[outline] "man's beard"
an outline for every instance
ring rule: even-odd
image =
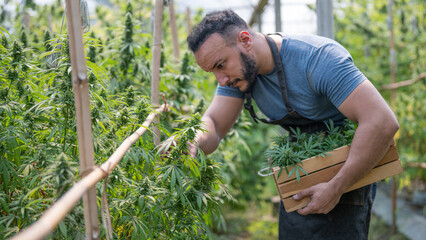
[[[245,93],[251,92],[253,87],[255,83],[258,72],[258,68],[257,68],[255,60],[250,58],[250,57],[242,52],[240,52],[240,59],[242,67],[242,71],[244,78],[247,82],[247,87],[245,90],[241,91]]]

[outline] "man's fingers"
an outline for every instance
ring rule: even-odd
[[[159,145],[157,153],[160,154],[165,154],[169,152],[171,147],[174,146],[172,147],[176,146],[175,136],[172,136],[170,137],[164,141]]]
[[[196,144],[189,142],[188,143],[188,150],[191,157],[194,158],[196,157],[198,150],[198,148]]]
[[[311,189],[309,188],[304,190],[303,190],[293,196],[294,199],[296,200],[300,200],[308,196],[311,196],[313,194]]]
[[[310,187],[307,189],[303,190],[293,196],[294,199],[296,200],[300,200],[307,197],[312,198],[313,192]],[[311,200],[306,207],[299,209],[297,212],[302,215],[306,215],[311,213],[312,209],[312,204],[311,206],[312,200],[311,198]]]
[[[306,207],[302,208],[300,208],[297,212],[301,215],[306,215],[311,214],[313,209],[312,210],[313,206],[310,204],[313,202],[310,202]]]

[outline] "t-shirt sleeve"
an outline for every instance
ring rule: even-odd
[[[307,65],[307,78],[310,85],[313,90],[320,95],[325,96],[337,108],[350,94],[358,85],[366,79],[363,73],[356,67],[350,54],[347,50],[337,43],[329,43],[316,49],[310,59]]]
[[[216,95],[220,95],[233,97],[240,98],[244,98],[244,95],[238,88],[226,86],[223,87],[218,84],[217,87],[216,91]]]

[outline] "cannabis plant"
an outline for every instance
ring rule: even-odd
[[[333,121],[331,119],[327,125],[327,130],[312,134],[302,133],[299,128],[291,128],[292,136],[291,138],[286,135],[280,136],[274,139],[272,148],[266,151],[266,155],[271,169],[276,166],[280,167],[278,175],[281,175],[282,170],[285,170],[289,177],[295,174],[298,181],[300,181],[300,172],[307,174],[303,169],[303,165],[302,160],[319,155],[323,157],[330,151],[342,146],[350,144],[354,135],[356,126],[354,122],[346,120],[342,126],[335,126]]]

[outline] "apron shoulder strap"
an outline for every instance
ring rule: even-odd
[[[245,93],[245,100],[246,100],[244,104],[244,108],[249,111],[250,114],[255,123],[258,123],[258,120],[268,124],[270,123],[270,119],[264,118],[259,118],[256,114],[252,105],[251,101],[252,97],[251,93]]]
[[[288,99],[287,83],[286,82],[284,69],[278,49],[273,39],[267,35],[264,35],[269,45],[274,61],[275,69],[277,76],[281,93],[281,96],[284,104],[288,113],[289,114],[293,114],[295,111],[291,105]]]
[[[281,94],[282,99],[287,111],[289,115],[297,114],[290,104],[288,99],[286,82],[284,73],[284,69],[282,63],[277,46],[271,37],[264,35],[267,41],[270,48],[272,54],[277,75]],[[251,101],[252,97],[252,92],[247,92],[249,93],[245,93],[245,101],[244,106],[249,112],[254,121],[258,124],[258,119],[259,120],[265,123],[272,123],[269,119],[261,118],[257,117],[252,105]]]

